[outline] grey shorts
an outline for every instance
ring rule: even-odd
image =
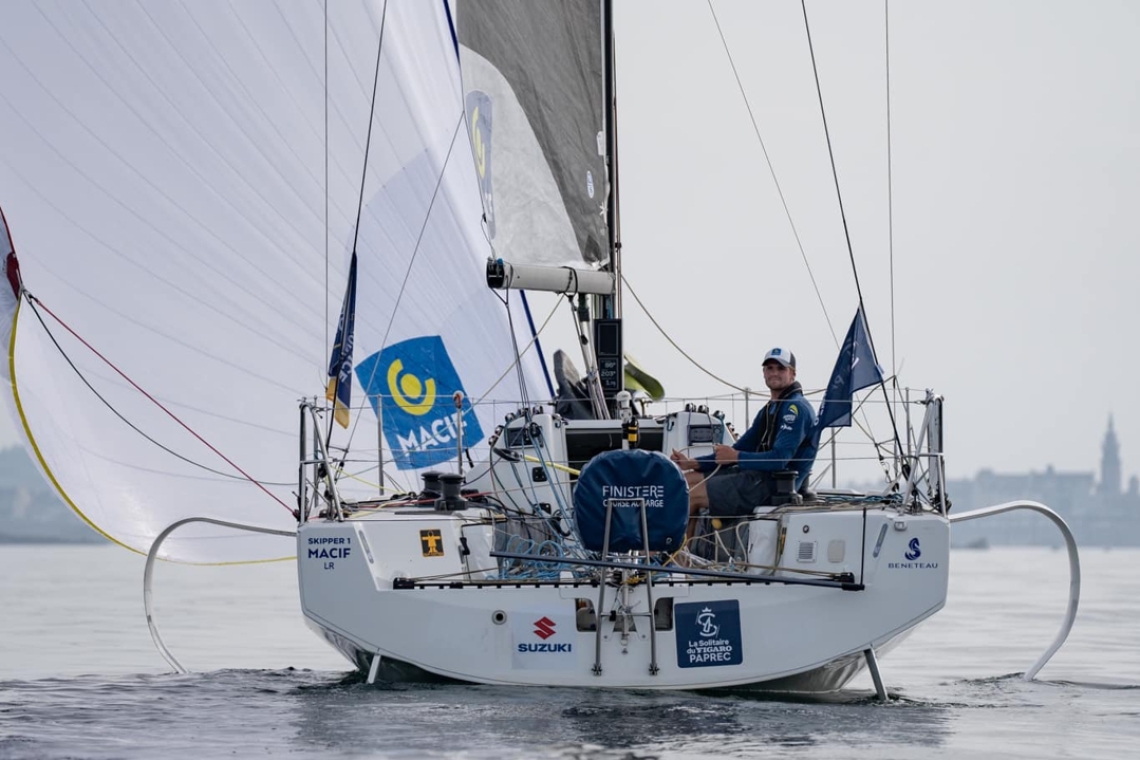
[[[755,507],[771,504],[772,492],[769,479],[761,472],[736,470],[714,475],[705,484],[706,490],[709,500],[709,513],[714,516],[727,517],[749,515]]]

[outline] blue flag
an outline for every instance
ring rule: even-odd
[[[861,307],[847,334],[831,376],[818,417],[818,429],[851,425],[852,397],[854,392],[883,381],[883,372],[875,358]]]
[[[347,428],[349,421],[349,411],[351,404],[352,364],[357,274],[357,256],[354,251],[351,260],[348,281],[328,370],[329,381],[326,398],[334,403],[334,418],[341,426]]]

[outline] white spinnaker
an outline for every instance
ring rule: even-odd
[[[12,361],[19,416],[34,453],[76,510],[115,541],[142,552],[170,522],[198,515],[280,528],[292,525],[298,450],[298,398],[321,394],[347,271],[361,183],[383,3],[328,3],[327,226],[325,24],[321,3],[218,2],[89,5],[13,2],[0,5],[0,195],[28,290],[144,390],[278,497],[284,506],[249,482],[41,311],[51,337],[25,303],[19,311]],[[453,46],[443,4],[401,0],[388,7],[365,191],[355,356],[358,360],[405,336],[441,335],[469,394],[478,396],[511,362],[505,311],[481,282],[486,249],[468,144],[462,138],[446,160],[462,108]],[[189,525],[164,542],[164,557],[195,562],[245,561],[290,556],[293,546],[284,539]],[[413,250],[417,250],[410,282],[426,279],[430,290],[405,290],[396,320],[389,319]],[[353,411],[362,421],[354,442],[376,441],[372,411]],[[520,392],[513,374],[491,395],[514,399]],[[480,404],[486,432],[494,428],[494,411]]]

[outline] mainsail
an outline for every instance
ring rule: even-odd
[[[487,227],[496,255],[517,263],[572,265],[594,264],[608,259],[609,239],[606,214],[609,191],[606,166],[604,61],[601,3],[596,0],[521,3],[508,0],[460,0],[454,4],[464,91],[487,216]]]
[[[390,462],[414,485],[414,469],[455,456],[453,392],[463,391],[468,444],[480,447],[505,410],[496,401],[515,403],[542,386],[532,351],[516,369],[511,327],[524,325],[481,281],[487,245],[450,20],[444,4],[414,1],[319,3],[246,1],[221,3],[61,4],[17,1],[0,7],[0,194],[26,288],[37,300],[6,310],[16,417],[36,459],[72,506],[92,525],[119,544],[145,552],[161,529],[195,515],[284,529],[295,523],[299,399],[322,396],[352,249],[359,253],[352,422],[333,444],[376,449],[376,408],[382,409]],[[191,524],[165,542],[163,557],[196,562],[249,561],[292,555],[290,541]]]

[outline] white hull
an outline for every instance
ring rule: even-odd
[[[654,573],[655,583],[609,584],[602,602],[601,637],[591,626],[600,591],[598,585],[552,570],[550,579],[519,581],[499,579],[498,561],[490,555],[494,531],[489,511],[472,508],[451,513],[423,508],[369,511],[346,521],[313,521],[298,532],[298,563],[302,607],[308,623],[359,668],[369,668],[376,654],[382,656],[377,676],[392,679],[435,677],[485,684],[542,685],[652,689],[691,689],[756,686],[778,690],[825,691],[841,688],[862,668],[866,649],[881,650],[944,605],[947,587],[949,522],[934,513],[907,514],[894,507],[833,507],[788,510],[779,517],[750,521],[749,580],[733,580]],[[845,574],[851,581],[846,588],[796,585],[794,580]],[[438,542],[423,543],[424,536],[438,536]],[[616,581],[620,570],[605,573]],[[767,540],[783,532],[783,541]]]

